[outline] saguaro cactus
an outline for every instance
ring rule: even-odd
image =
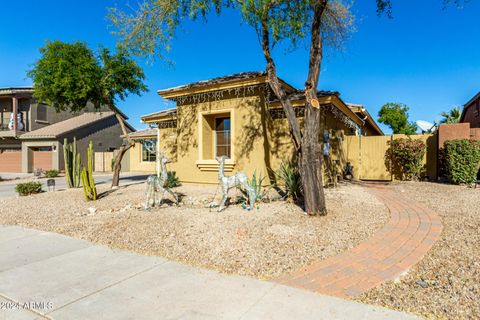
[[[88,151],[88,155],[87,168],[83,167],[81,175],[84,193],[87,201],[93,201],[97,200],[97,193],[93,176],[93,144],[90,140]]]
[[[69,188],[78,188],[80,185],[81,163],[80,155],[77,151],[76,139],[74,136],[73,143],[69,144],[67,138],[64,139],[63,149],[64,153],[65,175],[67,182]]]

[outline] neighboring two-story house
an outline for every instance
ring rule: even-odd
[[[94,151],[99,152],[113,151],[122,145],[122,132],[119,124],[113,112],[106,108],[95,111],[93,106],[89,106],[84,113],[56,112],[54,108],[36,101],[33,97],[33,88],[0,88],[0,172],[31,172],[36,169],[48,170],[52,169],[63,170],[63,148],[64,138],[71,140],[76,136],[78,149],[83,159],[86,159],[86,150],[90,140],[94,142]],[[127,124],[129,131],[135,130]],[[123,115],[124,119],[128,118]]]
[[[480,92],[476,95],[465,104],[462,113],[460,120],[461,123],[470,123],[470,128],[480,128]]]

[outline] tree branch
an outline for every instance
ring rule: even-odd
[[[270,86],[280,101],[288,120],[290,132],[297,151],[299,151],[301,147],[301,143],[302,135],[299,123],[292,105],[277,75],[275,63],[270,50],[270,37],[267,19],[264,15],[262,21],[262,25],[261,29],[262,33],[262,48],[267,64],[267,73]]]

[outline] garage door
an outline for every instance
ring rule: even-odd
[[[17,173],[21,172],[21,154],[22,154],[20,150],[4,150],[0,150],[0,172],[12,172]]]
[[[51,170],[52,168],[52,151],[43,151],[34,150],[32,155],[33,159],[32,158],[33,169]]]

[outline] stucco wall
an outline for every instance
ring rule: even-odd
[[[263,96],[258,93],[245,97],[225,96],[223,100],[188,104],[178,105],[178,127],[176,143],[176,151],[177,159],[170,166],[172,170],[176,171],[181,181],[185,182],[208,183],[216,183],[218,179],[218,167],[213,154],[213,148],[209,150],[209,146],[213,146],[213,135],[209,135],[204,126],[204,120],[217,116],[223,116],[229,113],[231,120],[231,129],[232,159],[226,163],[234,163],[233,172],[241,170],[251,174],[254,170],[266,176],[267,172],[265,161],[265,156],[268,145],[264,143],[266,121],[263,117],[265,112],[260,111],[265,108]]]
[[[438,129],[438,145],[439,149],[443,149],[445,141],[449,140],[466,139],[470,139],[470,123],[459,123],[457,124],[441,124]]]
[[[229,114],[231,118],[232,142],[232,160],[227,162],[227,176],[238,171],[243,171],[250,175],[256,172],[264,176],[275,176],[271,173],[278,169],[282,161],[294,159],[294,150],[289,131],[287,119],[283,118],[273,119],[270,114],[263,93],[259,90],[244,97],[229,96],[225,95],[221,100],[196,103],[178,103],[178,120],[177,129],[160,129],[161,135],[161,149],[171,156],[172,163],[168,165],[168,170],[176,171],[182,182],[207,183],[218,183],[218,167],[217,162],[214,158],[213,137],[208,131],[214,117]],[[332,136],[339,136],[343,138],[345,133],[353,135],[353,131],[326,110],[321,119],[323,126],[331,132]],[[141,145],[139,141],[130,151],[130,171],[138,171],[155,172],[155,163],[146,163],[141,161]],[[342,148],[332,143],[332,159],[340,159]],[[303,125],[303,119],[299,118],[301,125]],[[321,133],[323,138],[323,127]]]
[[[129,150],[130,166],[130,171],[137,172],[143,172],[152,173],[156,172],[156,162],[146,162],[142,161],[142,145],[140,141],[137,141],[134,146]],[[167,128],[161,129],[160,138],[160,145],[161,149],[171,161],[175,162],[177,161],[176,150],[176,142],[177,132],[176,128]],[[156,136],[151,139],[156,140]]]

